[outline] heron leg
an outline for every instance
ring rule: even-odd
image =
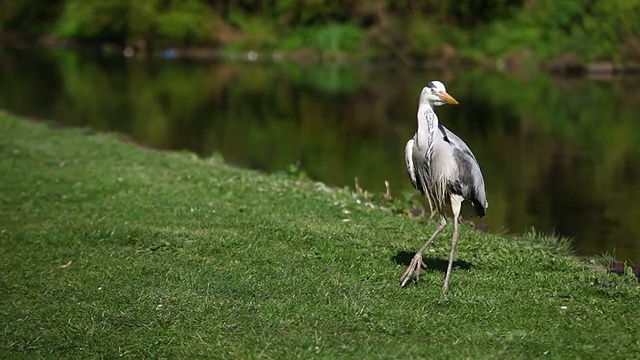
[[[419,277],[421,268],[424,264],[422,258],[423,253],[426,249],[437,236],[444,228],[446,225],[446,218],[441,211],[441,222],[439,226],[424,245],[422,247],[414,256],[406,271],[402,274],[401,279],[401,287],[405,286],[413,274],[415,273],[416,281],[419,281]]]
[[[430,196],[427,194],[426,198],[427,197],[430,210],[429,220],[433,219],[436,213],[436,211],[433,206],[433,203]]]
[[[450,255],[444,282],[443,287],[443,292],[447,292],[449,288],[449,283],[454,259],[458,241],[459,235],[459,219],[461,207],[464,198],[458,195],[452,194],[451,197],[451,206],[454,218],[453,217],[454,230],[452,238],[452,243]]]

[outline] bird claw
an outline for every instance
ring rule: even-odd
[[[421,254],[417,253],[413,258],[406,271],[402,274],[401,279],[401,287],[405,287],[414,272],[415,274],[415,282],[418,283],[421,269],[422,266],[426,268],[426,264],[423,262]]]

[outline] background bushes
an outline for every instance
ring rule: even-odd
[[[278,51],[310,50],[321,55],[355,55],[372,59],[400,59],[406,61],[421,61],[451,57],[479,60],[507,58],[525,51],[533,61],[545,61],[570,52],[583,61],[608,60],[622,62],[638,62],[640,58],[640,0],[505,0],[464,2],[452,0],[414,2],[385,0],[360,1],[318,0],[140,0],[5,0],[0,3],[0,32],[32,38],[45,36],[91,42],[109,42],[121,45],[141,45],[158,48],[171,46],[204,45],[241,50]]]

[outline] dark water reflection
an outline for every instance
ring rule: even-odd
[[[218,152],[231,164],[274,172],[296,163],[313,178],[335,186],[352,186],[354,177],[360,177],[363,188],[382,193],[384,180],[389,180],[396,196],[411,190],[403,165],[404,143],[414,133],[417,96],[423,85],[430,79],[442,79],[461,105],[438,108],[441,120],[469,144],[481,164],[485,176],[490,207],[486,221],[490,231],[519,233],[533,228],[572,237],[581,254],[615,253],[617,258],[640,262],[640,229],[636,226],[640,213],[640,78],[624,78],[607,81],[556,79],[540,72],[518,77],[478,70],[410,71],[362,66],[356,68],[338,67],[310,68],[280,64],[201,63],[97,57],[66,51],[41,52],[0,50],[0,108],[22,115],[50,119],[66,124],[126,133],[138,141],[163,149],[186,149],[207,157]]]

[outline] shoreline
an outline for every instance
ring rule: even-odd
[[[302,48],[291,51],[278,50],[262,51],[248,49],[238,50],[226,49],[222,46],[178,46],[153,49],[144,44],[123,46],[109,42],[85,42],[68,39],[61,39],[49,36],[34,38],[18,34],[0,33],[0,47],[23,49],[65,49],[91,52],[116,56],[120,55],[127,58],[145,59],[149,57],[167,59],[183,59],[197,61],[237,61],[261,63],[293,62],[302,66],[314,66],[330,64],[344,65],[363,64],[386,67],[405,66],[412,68],[441,68],[455,64],[463,67],[472,66],[496,69],[508,72],[526,70],[533,68],[560,76],[573,77],[585,76],[602,79],[613,76],[632,76],[640,74],[640,63],[630,62],[602,61],[586,62],[579,60],[578,54],[566,53],[548,61],[530,62],[526,56],[507,56],[500,58],[489,58],[482,60],[475,60],[455,55],[458,52],[429,61],[425,59],[404,59],[400,58],[388,59],[368,59],[353,53],[342,52],[338,53],[323,53],[310,48]]]

